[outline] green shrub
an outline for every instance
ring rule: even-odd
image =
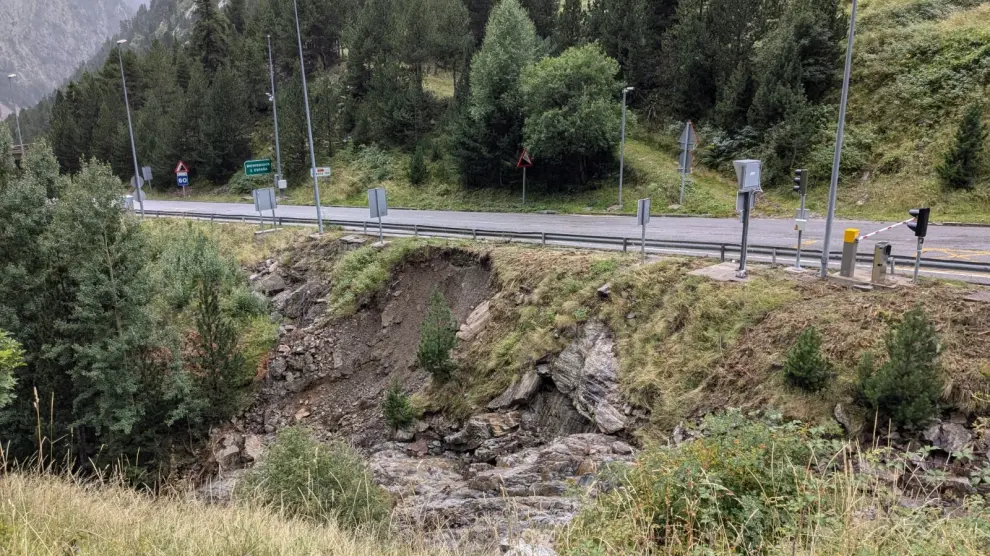
[[[348,528],[381,522],[388,517],[390,504],[385,492],[375,484],[365,461],[353,448],[342,442],[324,444],[317,441],[304,429],[293,427],[280,432],[276,441],[266,453],[264,464],[252,469],[239,487],[238,494],[278,508],[293,517],[304,517],[320,521],[333,521]]]
[[[426,317],[421,327],[420,340],[417,356],[418,364],[436,379],[443,381],[448,379],[453,369],[453,364],[450,354],[456,343],[456,326],[451,311],[439,289],[435,289],[431,295]]]
[[[810,326],[803,331],[789,351],[784,367],[784,372],[790,384],[811,392],[816,392],[825,388],[834,376],[833,368],[830,362],[821,352],[822,338],[816,327]]]
[[[359,147],[355,158],[355,163],[363,172],[366,178],[373,183],[377,183],[391,179],[393,175],[393,159],[389,152],[375,145],[371,145]]]
[[[418,146],[415,150],[410,159],[408,175],[411,184],[416,185],[420,185],[429,179],[429,171],[425,159],[422,147]]]
[[[12,391],[15,385],[14,371],[18,368],[24,365],[23,352],[19,344],[4,331],[0,329],[0,409],[10,403],[13,398]]]
[[[563,553],[594,554],[708,554],[732,552],[757,553],[793,530],[802,514],[816,507],[814,475],[808,470],[823,442],[796,423],[781,424],[747,421],[737,411],[705,418],[701,426],[702,438],[673,447],[654,447],[641,452],[635,465],[609,468],[599,477],[601,484],[613,486],[583,509],[561,539]]]
[[[859,368],[862,395],[868,405],[884,419],[888,419],[898,426],[913,428],[923,425],[937,413],[937,402],[944,386],[938,367],[939,342],[935,327],[920,307],[916,307],[907,313],[900,324],[888,332],[885,343],[888,359],[878,370],[874,367],[872,354],[865,354]]]
[[[240,319],[252,317],[265,314],[268,309],[268,302],[266,298],[251,291],[247,288],[243,287],[233,289],[225,305],[225,310],[234,318]]]
[[[980,169],[988,133],[987,126],[981,121],[982,109],[980,105],[975,103],[969,106],[959,126],[952,147],[945,153],[942,163],[935,169],[945,185],[957,189],[972,189]]]
[[[411,424],[415,416],[415,412],[410,402],[409,396],[404,393],[398,380],[393,380],[388,390],[382,405],[383,417],[391,429],[396,430],[403,428]]]

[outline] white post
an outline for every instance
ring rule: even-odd
[[[522,204],[525,205],[526,203],[526,172],[527,168],[523,166],[523,172],[522,195]]]
[[[275,180],[275,189],[281,197],[281,189],[279,189],[279,182],[282,178],[282,167],[280,151],[279,128],[278,123],[276,94],[275,81],[271,40],[271,36],[268,34],[267,39],[269,55],[270,78],[271,84],[271,100],[273,112],[274,124],[274,136],[277,166]]]

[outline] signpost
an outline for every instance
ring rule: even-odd
[[[375,188],[368,191],[370,214],[371,219],[377,218],[379,222],[379,239],[382,243],[383,241],[382,217],[388,215],[386,192],[384,188]]]
[[[315,176],[312,168],[311,171],[311,177],[322,178],[329,178],[331,175],[331,167],[316,167],[315,170]]]
[[[275,212],[277,205],[277,200],[274,188],[266,188],[252,190],[252,194],[256,210],[259,214],[259,223],[261,231],[260,233],[264,233],[264,220],[263,211],[268,210],[272,211],[273,230],[277,229],[277,224]]]
[[[526,149],[524,148],[517,164],[517,168],[521,168],[523,171],[523,185],[522,202],[524,206],[526,202],[526,169],[533,166],[532,158]]]
[[[186,189],[189,185],[188,168],[183,161],[180,160],[177,164],[174,170],[177,184],[182,190],[184,198],[186,195]]]
[[[264,159],[260,160],[253,160],[245,161],[243,167],[244,165],[245,176],[253,176],[266,175],[272,173],[272,161],[269,159]]]
[[[649,198],[638,200],[637,207],[637,223],[641,228],[641,256],[645,261],[645,246],[646,226],[650,221],[651,199]]]
[[[697,137],[692,123],[689,119],[680,137],[679,142],[682,150],[679,160],[679,172],[681,175],[681,183],[679,204],[683,205],[685,201],[685,195],[686,175],[692,173],[693,161],[693,153],[696,148],[697,142]]]
[[[751,210],[754,204],[754,196],[757,192],[761,192],[761,162],[757,160],[736,160],[734,165],[739,187],[737,195],[737,210],[741,210],[743,227],[740,254],[740,264],[736,276],[740,278],[746,278],[746,265],[748,246],[748,232]]]

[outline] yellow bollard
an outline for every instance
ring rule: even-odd
[[[840,275],[847,278],[852,278],[854,274],[858,247],[859,229],[847,228],[844,234],[844,240],[840,271]]]

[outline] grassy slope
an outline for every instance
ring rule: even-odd
[[[564,349],[585,321],[596,317],[607,322],[616,335],[623,392],[632,403],[650,410],[652,423],[659,430],[668,430],[693,415],[727,406],[751,408],[774,406],[787,415],[809,421],[830,420],[836,402],[850,402],[856,376],[855,367],[864,351],[882,352],[884,332],[915,304],[921,304],[936,322],[943,343],[942,362],[949,379],[943,398],[947,404],[967,413],[990,415],[990,356],[981,344],[990,331],[990,313],[985,306],[960,299],[972,287],[931,281],[891,293],[858,293],[812,280],[799,280],[786,271],[758,266],[747,284],[718,283],[687,273],[710,263],[699,259],[665,258],[643,265],[635,255],[513,245],[408,238],[393,240],[383,251],[367,247],[326,260],[324,267],[333,286],[330,305],[339,317],[349,315],[357,301],[377,292],[403,260],[422,254],[423,247],[455,247],[489,257],[501,292],[492,300],[492,320],[482,339],[461,348],[462,375],[440,392],[432,392],[437,408],[464,415],[480,409],[537,361]],[[785,385],[779,370],[786,353],[804,327],[814,324],[825,336],[825,351],[838,367],[839,379],[824,393],[809,395]],[[328,252],[308,239],[309,244],[284,253],[288,258]],[[611,297],[603,301],[595,290],[609,282]]]
[[[321,525],[282,517],[275,511],[257,507],[208,505],[168,496],[150,497],[120,486],[79,483],[70,479],[13,474],[0,477],[0,554],[31,556],[47,554],[79,554],[109,556],[141,554],[224,555],[267,554],[363,556],[428,554],[405,544],[400,546],[342,529],[332,523]]]

